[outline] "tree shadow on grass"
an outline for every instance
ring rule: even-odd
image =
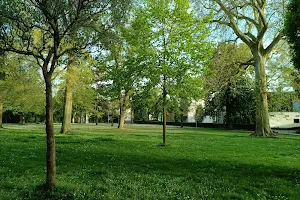
[[[31,190],[27,191],[25,191],[23,195],[22,194],[24,200],[70,200],[74,199],[73,192],[69,190],[66,188],[60,187],[56,187],[51,189],[47,189],[47,187],[43,184],[32,188]]]

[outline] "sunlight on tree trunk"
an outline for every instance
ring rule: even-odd
[[[252,134],[253,136],[266,137],[274,135],[270,127],[269,120],[268,106],[266,90],[266,79],[265,64],[275,47],[282,38],[283,34],[280,22],[275,20],[276,16],[279,20],[280,13],[284,13],[286,1],[283,0],[279,1],[261,1],[257,0],[247,1],[246,0],[236,1],[217,0],[214,2],[218,4],[219,8],[212,8],[215,13],[215,20],[212,21],[228,27],[234,31],[235,35],[243,41],[251,50],[253,56],[255,72],[256,102],[256,126],[255,133]],[[268,36],[270,41],[268,45],[266,46],[264,38],[267,34],[268,30],[278,26],[272,37]],[[246,23],[248,26],[242,26],[241,23]],[[277,12],[282,10],[284,12]]]
[[[25,125],[26,123],[25,118],[25,114],[23,111],[20,115],[20,121],[19,122],[21,125]]]
[[[69,65],[67,69],[67,76],[65,92],[65,98],[64,113],[62,125],[60,133],[64,134],[68,134],[71,133],[71,127],[72,109],[72,104],[73,86],[72,78],[74,67],[71,65]]]
[[[266,77],[265,68],[266,58],[259,53],[258,51],[254,51],[253,53],[254,57],[255,75],[255,82],[256,102],[256,126],[255,133],[251,134],[254,136],[258,136],[265,137],[274,135],[270,127],[269,118],[268,106],[266,88],[267,90],[266,81]]]

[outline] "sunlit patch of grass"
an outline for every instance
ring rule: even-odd
[[[56,123],[57,175],[57,187],[50,191],[45,190],[43,186],[45,175],[45,131],[43,125],[6,125],[0,132],[0,199],[297,199],[300,195],[300,136],[280,135],[276,138],[251,138],[248,132],[228,131],[217,129],[204,129],[168,127],[167,147],[158,146],[162,141],[161,126],[155,125],[133,125],[127,124],[125,130],[119,130],[109,124],[93,125],[73,125],[73,132],[69,135],[62,135],[58,134],[60,126]]]

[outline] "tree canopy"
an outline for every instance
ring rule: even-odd
[[[294,65],[298,69],[300,69],[300,25],[299,21],[300,17],[300,0],[291,0],[286,13],[285,20],[285,33],[289,42],[291,45],[292,52]]]

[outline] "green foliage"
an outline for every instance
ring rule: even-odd
[[[162,111],[162,96],[160,90],[157,88],[142,88],[140,91],[136,92],[134,96],[132,97],[131,106],[134,112],[134,119],[137,121],[148,121],[151,114],[151,120],[155,120],[155,121],[159,120],[159,116],[161,115]]]
[[[251,77],[251,68],[248,69],[249,65],[248,62],[251,58],[251,54],[248,47],[245,45],[238,45],[235,43],[220,43],[214,54],[206,79],[206,84],[207,94],[205,98],[205,111],[207,115],[214,116],[219,116],[226,111],[226,106],[232,108],[230,113],[226,113],[225,117],[227,122],[227,114],[231,115],[234,123],[249,123],[253,118],[255,106],[254,99],[254,82]]]
[[[1,69],[5,71],[5,80],[0,81],[1,92],[3,96],[4,100],[4,110],[10,110],[17,114],[18,113],[27,113],[32,112],[38,115],[44,115],[44,109],[45,105],[44,103],[45,99],[44,94],[44,86],[42,78],[40,73],[35,63],[30,60],[27,60],[23,57],[18,57],[14,55],[7,54],[5,62],[6,62],[5,66]]]
[[[129,199],[268,199],[298,199],[300,194],[299,185],[299,169],[300,137],[291,135],[280,135],[276,138],[258,139],[251,138],[247,132],[232,132],[215,129],[187,128],[169,127],[169,137],[173,143],[164,149],[156,145],[161,141],[159,137],[161,126],[149,125],[128,125],[128,129],[119,130],[109,125],[92,126],[88,125],[75,125],[72,129],[74,134],[65,136],[61,135],[56,135],[57,161],[59,170],[57,188],[47,192],[44,188],[39,185],[43,183],[44,175],[44,164],[45,142],[44,129],[43,125],[31,125],[21,126],[4,124],[4,129],[0,131],[0,164],[0,195],[2,200],[19,199]],[[60,126],[55,126],[58,133]]]
[[[104,45],[106,51],[101,51],[97,58],[98,62],[96,73],[100,74],[99,79],[102,83],[99,87],[98,92],[102,96],[113,102],[113,101],[118,100],[120,105],[127,109],[130,105],[130,102],[134,94],[141,89],[145,75],[145,71],[148,61],[145,54],[149,52],[149,49],[147,41],[149,40],[149,35],[147,35],[147,21],[145,21],[145,17],[142,12],[140,12],[134,8],[132,8],[130,16],[126,15],[125,23],[115,27],[113,32],[114,36],[109,42]]]
[[[96,115],[101,118],[103,112],[100,107],[96,107],[97,101],[97,95],[96,90],[93,85],[95,80],[94,81],[94,76],[93,72],[91,68],[95,61],[89,57],[83,56],[77,57],[67,66],[73,69],[71,71],[67,70],[64,74],[62,70],[60,73],[60,80],[61,82],[58,87],[58,91],[54,98],[54,109],[56,121],[61,121],[63,114],[64,103],[65,95],[65,90],[67,78],[68,76],[68,81],[70,82],[73,94],[72,96],[73,102],[73,113],[77,114],[84,113]]]
[[[269,111],[272,112],[292,112],[292,101],[299,101],[299,97],[298,97],[297,93],[293,92],[286,92],[281,91],[277,92],[270,92],[268,95],[268,101]]]
[[[197,106],[195,115],[195,119],[199,124],[199,122],[201,123],[205,117],[206,115],[206,113],[204,108],[201,104]]]
[[[300,17],[300,0],[291,0],[286,13],[285,20],[285,36],[286,34],[288,40],[291,45],[293,59],[294,65],[297,69],[300,69],[300,38],[299,34],[300,30],[300,25],[299,21]]]
[[[175,111],[180,115],[188,109],[182,109],[183,102],[189,102],[193,99],[199,99],[203,93],[203,72],[205,71],[212,53],[212,44],[207,41],[207,37],[209,33],[207,26],[211,16],[204,16],[201,20],[197,19],[190,6],[189,1],[185,0],[155,0],[157,1],[144,0],[142,6],[138,7],[139,12],[143,13],[145,20],[145,32],[147,39],[143,41],[144,45],[148,47],[146,51],[142,52],[146,60],[147,73],[145,77],[145,84],[149,87],[153,87],[161,90],[162,95],[158,95],[157,102],[159,101],[159,97],[162,96],[162,104],[166,104],[167,110],[171,111]]]

